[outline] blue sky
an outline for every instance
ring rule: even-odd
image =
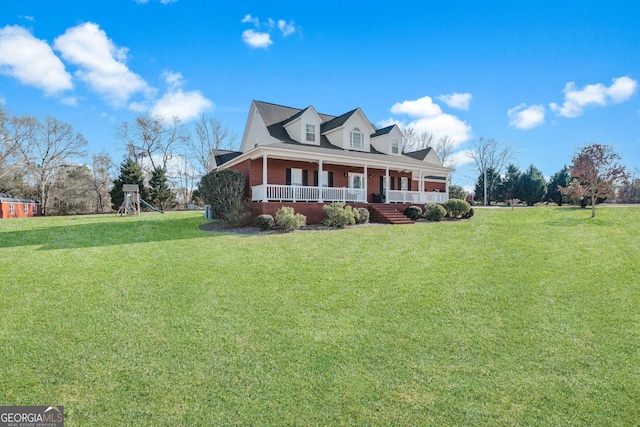
[[[180,115],[186,122],[205,112],[225,122],[240,140],[251,100],[255,99],[300,108],[313,105],[319,112],[338,115],[360,106],[371,122],[380,126],[392,122],[456,139],[457,165],[453,183],[470,186],[475,178],[464,154],[474,138],[489,137],[514,144],[519,151],[514,162],[523,169],[534,163],[547,177],[561,169],[580,146],[593,142],[612,144],[629,167],[640,167],[640,100],[637,81],[640,77],[640,3],[624,1],[446,2],[401,2],[379,5],[368,2],[220,2],[189,0],[33,1],[4,2],[0,16],[0,102],[15,115],[51,115],[69,122],[89,140],[91,153],[106,149],[119,163],[125,152],[113,135],[113,127],[140,114]]]

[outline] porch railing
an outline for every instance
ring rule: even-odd
[[[389,190],[388,194],[389,202],[396,203],[414,203],[418,204],[435,203],[445,203],[448,199],[448,194],[440,192],[421,192],[415,191],[393,190]]]
[[[366,194],[364,189],[326,187],[285,185],[267,184],[265,189],[265,185],[252,186],[252,201],[261,201],[265,199],[265,190],[266,192],[266,199],[272,201],[316,201],[320,200],[320,190],[322,190],[322,200],[330,202],[336,201],[349,202],[366,202]]]
[[[328,187],[303,186],[267,184],[252,186],[252,201],[261,201],[265,200],[265,190],[266,192],[266,200],[273,201],[316,201],[320,200],[320,191],[322,191],[322,200],[328,202],[340,201],[343,202],[367,202],[367,196],[364,189]],[[448,199],[447,193],[439,192],[425,192],[411,191],[391,190],[388,192],[389,202],[394,203],[414,203],[418,204],[433,203],[445,203]]]

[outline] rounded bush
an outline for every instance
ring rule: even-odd
[[[342,228],[346,225],[353,225],[360,218],[360,214],[358,210],[354,210],[351,206],[345,206],[345,204],[341,202],[336,202],[323,206],[326,215],[323,221],[324,226]]]
[[[288,232],[302,227],[306,225],[306,216],[301,214],[295,213],[294,209],[291,207],[282,206],[276,213],[275,219],[276,223],[283,231]]]
[[[423,214],[422,209],[418,206],[413,205],[415,206],[410,206],[405,209],[404,211],[404,215],[408,217],[412,220],[415,221],[423,216]]]
[[[425,204],[425,211],[424,215],[427,220],[436,221],[442,221],[445,217],[447,213],[446,209],[442,205],[433,203]]]
[[[255,223],[256,227],[257,227],[263,230],[268,230],[274,227],[275,225],[275,220],[272,215],[266,214],[262,214],[257,217]]]
[[[455,218],[462,218],[468,213],[471,208],[468,202],[460,199],[449,199],[445,204],[445,206],[448,216]]]
[[[370,213],[368,209],[362,207],[357,209],[360,215],[360,217],[357,222],[360,224],[368,223],[370,219]]]

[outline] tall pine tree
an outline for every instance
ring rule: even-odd
[[[520,194],[519,198],[527,203],[527,206],[531,206],[543,200],[546,192],[546,181],[540,170],[533,165],[530,165],[520,178]]]
[[[565,200],[566,196],[561,193],[559,187],[567,188],[571,180],[571,179],[568,167],[565,165],[561,170],[553,175],[547,185],[547,192],[545,198],[546,201],[555,203],[559,206],[561,206]]]
[[[166,210],[174,207],[176,203],[176,198],[174,193],[169,188],[165,169],[160,167],[153,171],[149,184],[150,186],[150,201],[152,205],[161,210]]]
[[[130,158],[126,158],[122,163],[120,167],[120,173],[117,179],[113,180],[113,187],[110,192],[112,207],[115,210],[119,209],[124,200],[123,185],[126,184],[138,184],[140,192],[140,196],[143,200],[148,197],[147,190],[144,184],[144,177],[141,168]]]

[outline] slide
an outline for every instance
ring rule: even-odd
[[[140,203],[144,206],[153,211],[161,213],[165,213],[163,211],[156,208],[152,206],[146,202],[142,199],[140,199]]]

